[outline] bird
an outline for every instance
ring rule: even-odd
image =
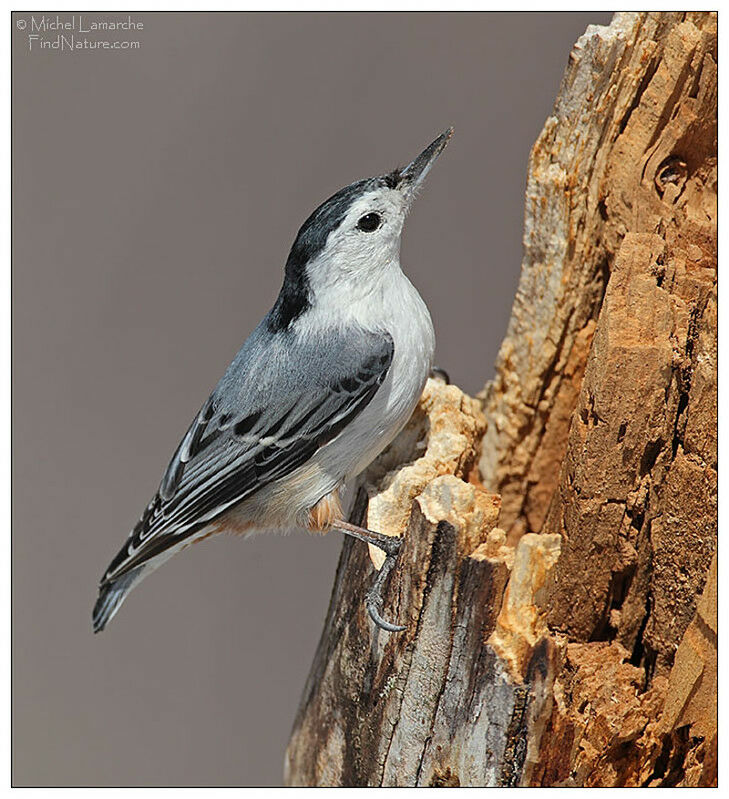
[[[314,532],[338,531],[375,546],[385,553],[385,562],[365,597],[366,610],[377,627],[394,633],[406,628],[382,618],[382,587],[397,558],[401,539],[353,525],[344,518],[342,497],[345,486],[374,460],[404,427],[415,408],[433,367],[435,336],[429,309],[400,266],[400,245],[404,221],[428,173],[454,133],[451,126],[405,167],[346,185],[315,209],[300,228],[285,263],[283,283],[274,305],[249,336],[188,428],[166,469],[156,493],[101,578],[92,617],[93,632],[103,631],[133,588],[176,553],[215,534],[229,531],[244,536],[262,530],[301,528]]]

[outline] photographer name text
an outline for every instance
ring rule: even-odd
[[[143,22],[134,20],[130,15],[126,19],[115,21],[103,21],[93,20],[81,15],[73,16],[68,20],[63,20],[58,16],[51,18],[43,16],[38,19],[32,15],[30,19],[30,31],[39,33],[54,32],[66,32],[89,33],[124,31],[142,31],[144,27]]]

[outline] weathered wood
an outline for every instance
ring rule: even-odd
[[[286,783],[293,785],[382,785],[453,784],[455,770],[450,758],[458,760],[458,773],[476,782],[499,780],[508,731],[520,690],[494,677],[500,668],[494,656],[481,645],[494,627],[509,570],[499,554],[504,535],[486,536],[498,518],[499,503],[478,486],[465,481],[472,467],[484,426],[477,404],[454,387],[431,382],[409,426],[382,459],[411,463],[408,485],[424,485],[412,503],[407,532],[385,605],[391,614],[399,609],[399,622],[408,624],[407,632],[395,636],[374,629],[363,608],[363,595],[373,576],[366,548],[348,542],[344,545],[325,628],[301,704],[286,758]],[[373,498],[399,496],[400,472],[382,474],[380,463],[366,476]],[[365,516],[361,501],[353,513],[360,524]],[[495,703],[503,710],[499,718],[485,710]],[[435,475],[449,466],[457,473]],[[449,762],[442,764],[441,752],[446,748]],[[494,751],[484,758],[484,746]],[[484,537],[482,548],[470,557]]]
[[[552,713],[575,743],[562,769],[555,769],[547,784],[624,785],[687,785],[716,782],[716,764],[710,756],[716,742],[715,637],[693,635],[692,657],[674,658],[678,648],[687,651],[687,628],[697,616],[697,600],[705,586],[716,547],[717,524],[716,189],[717,180],[716,73],[716,18],[709,13],[693,15],[658,14],[652,40],[636,42],[645,62],[638,92],[614,142],[597,194],[603,208],[600,235],[610,274],[573,413],[557,480],[541,532],[561,535],[561,555],[549,577],[543,604],[552,633],[561,633],[562,651],[570,653],[557,676],[553,692],[566,698]],[[669,724],[668,707],[676,698],[667,685],[693,686],[699,695],[688,713]],[[581,705],[582,678],[589,679],[590,662],[597,664],[600,690],[610,692],[610,703]],[[558,760],[559,737],[544,736],[537,759],[548,764]],[[604,663],[616,663],[615,674],[606,680]],[[706,677],[696,678],[698,658],[702,658]]]
[[[698,13],[617,14],[609,27],[590,27],[573,49],[555,107],[531,153],[525,215],[525,253],[518,293],[494,377],[482,396],[485,419],[474,400],[432,380],[408,428],[364,476],[355,515],[386,534],[405,536],[398,567],[390,579],[385,610],[409,627],[401,636],[375,631],[362,606],[363,595],[381,558],[356,543],[344,543],[326,623],[286,754],[286,783],[293,785],[710,785],[716,783],[716,323],[716,16]]]

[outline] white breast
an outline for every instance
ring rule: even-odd
[[[383,384],[371,402],[346,430],[318,453],[316,459],[326,472],[339,481],[349,479],[363,470],[394,438],[409,419],[421,395],[432,365],[435,346],[435,338],[431,317],[423,300],[397,264],[393,264],[377,289],[349,307],[349,312],[363,327],[384,329],[392,336],[394,344],[393,361]]]

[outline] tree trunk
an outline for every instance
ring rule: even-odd
[[[697,13],[618,13],[609,27],[590,27],[573,49],[552,115],[532,151],[527,188],[522,276],[494,377],[477,403],[453,387],[431,381],[409,426],[363,477],[352,518],[405,541],[387,593],[385,612],[407,624],[407,632],[392,635],[372,628],[362,602],[373,575],[365,547],[345,542],[325,626],[294,726],[285,765],[287,784],[352,786],[611,785],[715,785],[717,776],[716,661],[717,396],[716,219],[716,15]]]

